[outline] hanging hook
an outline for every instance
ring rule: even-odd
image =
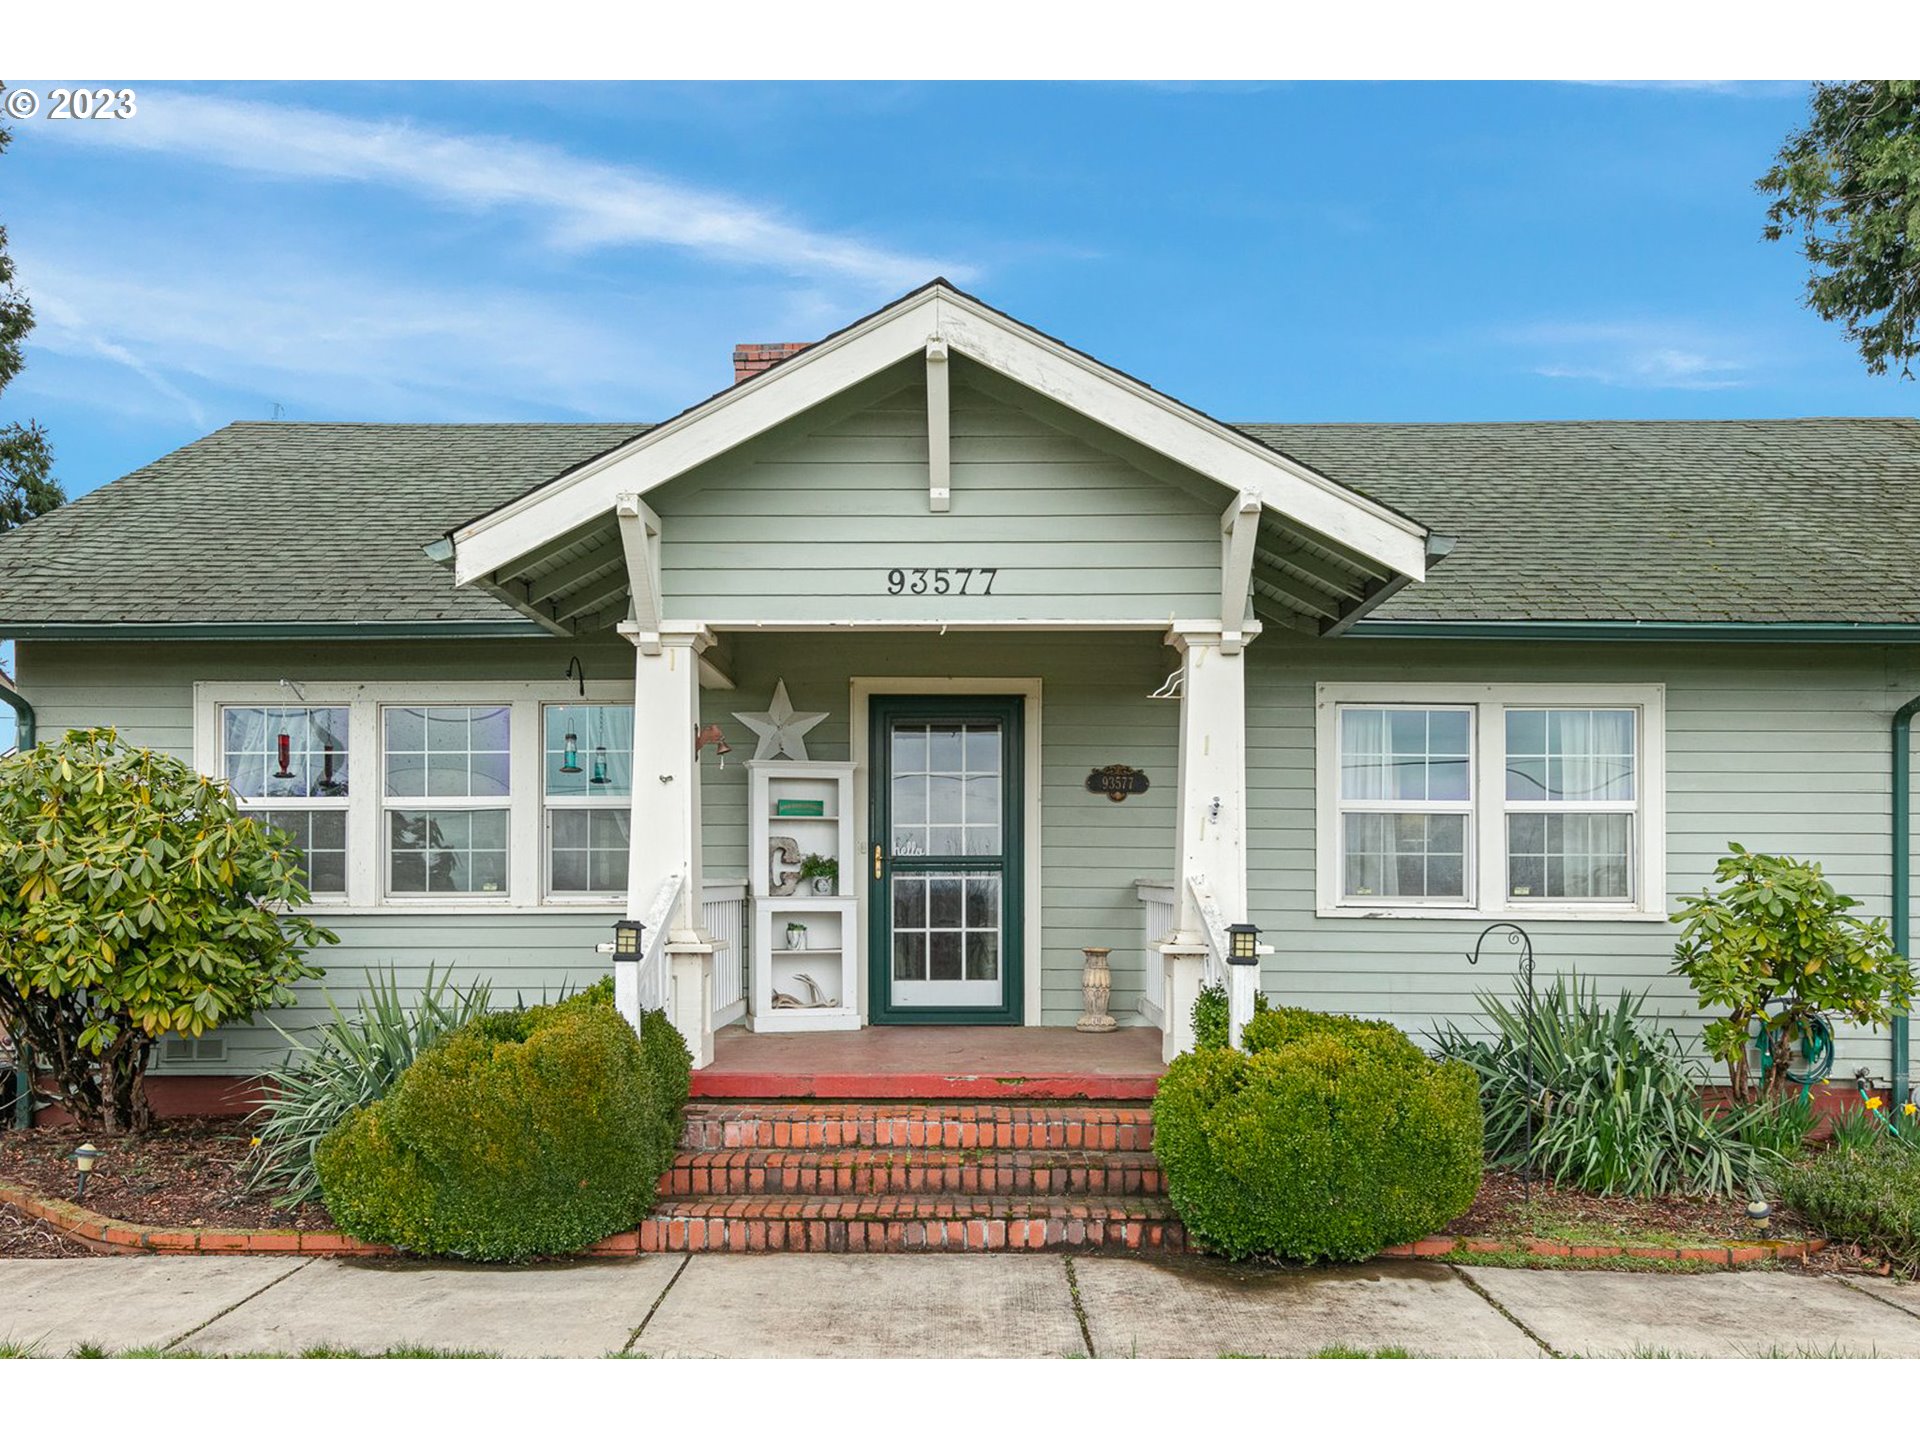
[[[578,677],[578,694],[584,699],[586,678],[584,666],[579,657],[575,654],[569,661],[565,678]]]

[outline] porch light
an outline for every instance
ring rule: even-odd
[[[75,1164],[77,1175],[75,1202],[83,1201],[87,1180],[103,1153],[88,1142],[84,1142],[68,1156]]]
[[[609,783],[607,763],[607,751],[605,745],[596,745],[589,780],[590,785],[604,786]]]
[[[1248,921],[1228,925],[1229,943],[1228,962],[1237,965],[1249,965],[1257,963],[1259,928]]]
[[[278,769],[272,778],[283,779],[292,779],[293,775],[290,768],[291,748],[290,733],[282,732],[277,735],[277,749]]]
[[[620,919],[615,922],[615,939],[613,953],[617,959],[637,959],[642,955],[644,924],[638,920]]]
[[[560,769],[562,774],[578,774],[581,770],[578,754],[578,738],[576,733],[570,730],[564,736],[563,760]]]

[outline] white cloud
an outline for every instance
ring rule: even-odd
[[[141,89],[138,118],[122,123],[36,126],[35,135],[147,151],[277,179],[360,183],[394,187],[431,202],[479,211],[516,211],[534,218],[554,245],[572,250],[658,245],[795,275],[838,278],[902,291],[939,273],[966,280],[968,269],[805,225],[764,205],[627,166],[581,157],[559,147],[500,136],[454,133],[399,120],[367,120],[301,107],[180,91]]]
[[[1539,324],[1510,332],[1502,338],[1513,347],[1534,352],[1528,368],[1546,378],[1581,381],[1623,388],[1705,391],[1738,388],[1748,384],[1749,361],[1733,357],[1736,350],[1746,355],[1746,348],[1687,324],[1633,321]]]

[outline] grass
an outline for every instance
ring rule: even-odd
[[[1713,1262],[1628,1256],[1584,1257],[1541,1255],[1519,1251],[1495,1252],[1471,1252],[1458,1250],[1440,1259],[1450,1264],[1491,1268],[1604,1271],[1685,1274],[1726,1272],[1728,1267]],[[1771,1262],[1761,1261],[1737,1267],[1742,1272],[1780,1268]]]

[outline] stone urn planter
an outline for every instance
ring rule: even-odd
[[[1083,947],[1082,987],[1084,1014],[1074,1023],[1078,1031],[1094,1033],[1108,1032],[1116,1028],[1116,1020],[1108,1013],[1111,999],[1112,981],[1108,947]]]

